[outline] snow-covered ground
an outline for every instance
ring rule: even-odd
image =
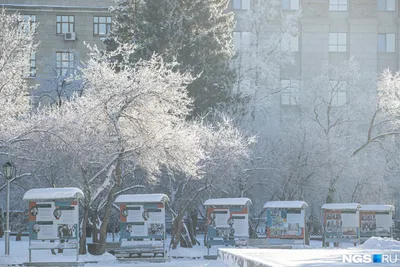
[[[171,256],[170,262],[162,263],[133,262],[131,263],[118,263],[115,257],[111,254],[107,254],[99,256],[95,256],[88,254],[79,256],[79,261],[88,262],[97,262],[95,263],[88,263],[84,266],[108,267],[115,266],[127,267],[131,266],[138,267],[177,267],[228,267],[219,260],[206,260],[202,257],[207,254],[207,250],[204,246],[200,246],[193,249],[180,248],[169,252],[169,256]],[[5,256],[5,245],[4,238],[0,238],[0,267],[6,266],[10,264],[21,264],[28,261],[28,251],[29,241],[27,237],[23,237],[22,241],[15,242],[15,237],[11,237],[10,252],[10,256]],[[64,250],[63,255],[52,255],[50,250],[32,251],[32,261],[41,262],[75,261],[76,250]],[[216,255],[218,248],[214,248],[209,252]],[[109,238],[111,242],[111,235]]]
[[[224,259],[224,263],[232,267],[237,267],[243,265],[237,265],[238,259],[249,262],[262,264],[271,267],[309,267],[307,266],[317,267],[334,266],[332,267],[345,266],[354,266],[361,267],[368,266],[373,263],[374,255],[381,255],[382,259],[379,266],[400,266],[400,242],[385,238],[371,238],[362,245],[357,247],[353,247],[345,244],[338,248],[329,248],[323,249],[311,246],[307,249],[222,249],[221,251]]]
[[[343,244],[338,248],[331,247],[326,249],[321,249],[322,243],[319,241],[312,241],[310,245],[305,248],[299,246],[295,249],[256,249],[252,248],[232,249],[221,248],[222,249],[240,257],[250,259],[266,265],[275,267],[280,266],[299,267],[314,266],[312,267],[333,266],[359,266],[361,267],[366,266],[370,263],[343,263],[343,255],[366,255],[383,254],[392,255],[392,260],[397,256],[398,260],[397,265],[400,265],[400,242],[388,239],[376,238],[372,238],[360,246],[354,247],[350,244]],[[133,262],[129,263],[118,263],[114,256],[107,254],[100,256],[95,256],[89,255],[79,256],[80,261],[97,263],[86,263],[85,266],[108,267],[116,266],[127,267],[131,266],[136,267],[226,267],[232,267],[239,266],[228,260],[224,263],[220,260],[206,260],[202,257],[207,254],[207,249],[203,245],[192,249],[187,249],[181,248],[169,252],[170,262],[162,263]],[[11,255],[6,257],[4,254],[4,239],[0,239],[0,266],[6,266],[9,264],[19,264],[28,261],[28,240],[25,236],[22,241],[16,242],[14,237],[12,237],[11,244]],[[51,251],[33,251],[33,261],[74,261],[75,250],[65,250],[62,255],[51,255]],[[210,254],[216,255],[217,248],[211,248]],[[382,263],[378,266],[396,266],[396,264],[388,264]]]

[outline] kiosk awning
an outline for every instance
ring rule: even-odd
[[[300,201],[269,201],[264,204],[264,209],[280,208],[299,209],[304,209],[308,207],[308,205],[306,202]]]
[[[128,194],[126,195],[121,195],[116,198],[115,203],[162,203],[169,202],[170,200],[167,195],[163,194]]]
[[[64,188],[43,188],[31,189],[26,192],[23,197],[23,200],[39,200],[60,199],[80,199],[84,198],[84,195],[82,191],[78,188],[71,187],[68,187]]]
[[[394,211],[394,206],[390,205],[362,205],[360,209],[360,211],[379,211]]]
[[[252,203],[252,201],[248,198],[219,198],[215,199],[210,199],[206,200],[203,204],[205,206],[242,206],[251,205]]]
[[[361,208],[361,205],[358,203],[328,203],[330,204],[326,204],[322,205],[321,209],[332,210],[356,210]]]

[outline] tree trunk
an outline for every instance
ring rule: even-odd
[[[179,213],[177,217],[175,218],[173,226],[172,237],[171,241],[172,245],[172,249],[176,249],[177,248],[179,243],[180,243],[181,238],[182,226],[182,214]]]
[[[110,220],[111,213],[112,207],[114,200],[114,196],[117,191],[118,187],[119,189],[122,174],[120,158],[118,158],[115,170],[115,183],[111,189],[108,195],[107,200],[105,207],[105,210],[104,215],[100,229],[100,241],[101,251],[105,251],[106,247],[107,231],[107,227]]]
[[[82,233],[80,238],[79,251],[80,254],[83,255],[87,253],[86,242],[86,237],[87,233],[86,230],[88,223],[89,212],[89,208],[88,205],[85,205],[84,207],[84,211],[82,225]]]
[[[93,243],[98,243],[99,241],[99,229],[97,228],[98,214],[93,209],[91,213],[92,215],[92,224],[93,222],[92,231],[92,239]]]
[[[16,236],[16,241],[21,241],[22,239],[22,235],[23,229],[19,231],[18,232]]]

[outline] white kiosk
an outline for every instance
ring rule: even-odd
[[[365,242],[369,238],[374,236],[377,237],[392,237],[393,232],[392,223],[392,219],[394,210],[394,206],[390,205],[362,205],[360,212],[360,236],[361,242]]]
[[[215,258],[209,255],[209,250],[212,245],[216,245],[247,246],[249,239],[249,226],[248,221],[249,211],[249,207],[253,202],[247,198],[220,198],[216,199],[210,199],[205,201],[203,205],[207,208],[207,230],[206,235],[208,254],[205,258]]]
[[[265,203],[264,208],[267,213],[267,245],[289,245],[300,244],[305,245],[305,211],[308,206],[307,202],[299,201],[272,201]]]
[[[29,201],[29,263],[27,265],[32,262],[32,250],[76,249],[76,262],[69,264],[78,266],[79,244],[79,199],[83,199],[84,195],[80,189],[71,187],[72,188],[52,188],[32,189],[27,191],[22,199]],[[41,263],[35,262],[36,265],[43,266],[48,266],[43,262]]]
[[[329,204],[325,204],[322,206],[324,222],[323,242],[323,246],[329,246],[329,242],[333,242],[336,247],[340,243],[349,243],[360,244],[360,230],[359,226],[360,212],[361,205],[357,203],[331,203]]]
[[[169,200],[168,196],[164,194],[135,194],[133,195],[121,195],[116,198],[115,203],[119,205],[120,209],[120,247],[109,250],[110,253],[114,254],[119,258],[134,258],[138,259],[149,258],[148,255],[155,258],[160,255],[159,260],[166,261],[166,233],[165,210],[165,205]]]

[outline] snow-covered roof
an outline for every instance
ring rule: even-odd
[[[170,200],[167,195],[163,194],[127,194],[125,195],[121,195],[116,198],[115,203],[162,203],[169,202]]]
[[[252,201],[248,198],[219,198],[215,199],[209,199],[205,201],[203,205],[206,206],[225,206],[223,205],[232,206],[243,206],[252,204]]]
[[[269,201],[264,204],[264,209],[271,208],[295,208],[300,209],[307,208],[308,206],[308,204],[306,202],[302,201]]]
[[[82,191],[78,188],[71,187],[68,187],[64,188],[45,188],[31,189],[26,192],[23,197],[23,200],[40,200],[61,199],[80,199],[84,197],[84,195]]]
[[[356,210],[361,208],[361,205],[358,203],[330,203],[328,204],[323,204],[321,208],[321,209],[336,210]]]
[[[360,209],[360,211],[394,211],[394,206],[390,205],[379,205],[373,204],[375,205],[362,205]]]

